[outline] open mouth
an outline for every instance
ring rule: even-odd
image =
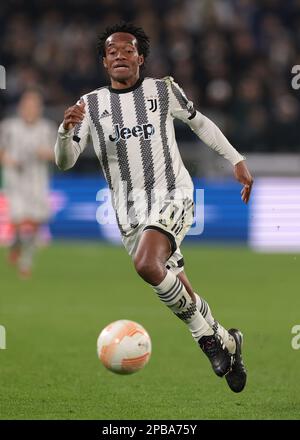
[[[121,64],[119,65],[114,66],[114,70],[125,70],[130,68],[126,65]]]

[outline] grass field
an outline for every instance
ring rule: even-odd
[[[185,325],[160,303],[153,292],[135,274],[128,256],[123,248],[84,244],[56,244],[40,251],[35,274],[31,280],[22,281],[17,278],[13,269],[5,265],[5,251],[0,249],[0,324],[5,326],[7,334],[7,350],[0,350],[0,419],[264,419],[300,419],[300,351],[291,348],[291,328],[300,322],[300,302],[299,289],[300,255],[257,255],[243,248],[183,247],[187,272],[196,290],[207,299],[213,310],[215,317],[227,327],[236,326],[242,329],[245,337],[244,358],[249,372],[247,388],[238,396],[229,390],[225,380],[215,376],[207,360],[193,341]],[[143,371],[131,376],[118,376],[104,369],[96,357],[96,339],[101,329],[110,322],[122,318],[135,320],[143,324],[152,337],[153,351],[152,358]]]

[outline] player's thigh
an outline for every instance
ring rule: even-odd
[[[147,229],[142,232],[137,248],[134,258],[135,261],[141,261],[154,262],[158,261],[164,263],[167,261],[170,256],[171,252],[171,245],[168,237],[160,231],[152,229]]]

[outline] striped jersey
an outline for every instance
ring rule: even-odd
[[[193,185],[191,178],[182,161],[176,141],[173,122],[174,118],[178,118],[185,122],[192,120],[196,114],[192,102],[188,100],[180,87],[175,83],[171,77],[161,79],[145,78],[139,80],[133,87],[119,90],[114,89],[110,86],[100,88],[85,95],[81,98],[85,103],[85,115],[83,121],[75,127],[73,135],[73,146],[82,152],[87,144],[89,137],[91,137],[95,152],[101,164],[105,177],[112,192],[112,200],[118,221],[124,211],[131,212],[128,223],[119,226],[123,235],[129,234],[139,221],[139,216],[136,199],[132,198],[131,194],[136,191],[141,191],[142,197],[146,203],[142,205],[149,213],[155,200],[156,191],[171,193],[175,190],[180,189],[186,190],[192,199]],[[61,125],[60,130],[64,130]]]
[[[45,118],[41,118],[32,124],[28,124],[20,117],[10,117],[2,121],[0,125],[0,151],[5,152],[14,160],[18,162],[19,166],[15,167],[3,166],[3,178],[6,191],[11,195],[15,194],[19,197],[21,195],[26,199],[32,199],[42,194],[48,195],[48,163],[44,160],[39,159],[36,152],[40,148],[50,148],[55,140],[57,129],[56,125],[50,120]]]

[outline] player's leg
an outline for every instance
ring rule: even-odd
[[[224,342],[227,349],[232,356],[232,366],[230,371],[225,376],[230,389],[235,392],[240,392],[245,388],[247,377],[247,373],[243,362],[241,350],[242,347],[243,337],[242,333],[236,329],[229,329],[228,331],[215,320],[212,315],[211,310],[208,304],[204,299],[194,292],[190,282],[183,270],[177,276],[184,285],[187,291],[196,303],[197,308],[210,326],[219,336]]]
[[[22,198],[15,182],[14,184],[11,183],[9,187],[10,188],[6,188],[5,193],[7,198],[9,210],[9,218],[13,228],[14,232],[13,239],[9,247],[8,260],[11,264],[16,265],[19,259],[21,251],[21,244],[20,223],[22,215]]]
[[[178,274],[178,277],[184,285],[187,291],[196,303],[197,308],[210,326],[221,338],[230,353],[232,354],[235,352],[236,346],[234,337],[229,334],[227,330],[216,321],[212,315],[210,307],[204,298],[200,297],[199,295],[195,293],[188,278],[184,271],[183,271]]]
[[[23,204],[21,210],[22,215],[21,230],[21,238],[22,246],[21,255],[19,261],[19,269],[20,275],[24,278],[30,277],[32,270],[34,257],[36,252],[38,235],[41,225],[45,223],[49,216],[49,208],[47,196],[47,191],[45,188],[45,183],[42,179],[37,186],[37,182],[32,182],[32,187],[25,192],[22,199]]]
[[[8,258],[9,263],[15,265],[16,265],[20,256],[21,250],[21,242],[20,231],[20,227],[18,223],[13,223],[12,226],[13,226],[14,234],[13,239],[9,247]]]
[[[134,257],[134,264],[137,272],[147,283],[151,284],[161,301],[171,309],[176,316],[186,323],[194,339],[201,345],[205,341],[207,350],[205,352],[210,359],[214,370],[217,375],[222,376],[228,372],[231,364],[231,358],[227,350],[222,347],[220,341],[215,338],[214,332],[198,310],[195,303],[187,291],[180,279],[170,270],[166,269],[166,263],[174,249],[172,249],[170,238],[162,231],[155,229],[146,229],[142,234],[136,251]]]
[[[23,220],[20,226],[21,248],[21,252],[18,264],[20,275],[24,277],[29,277],[31,274],[33,263],[33,259],[36,247],[36,239],[40,224],[33,220],[29,219],[27,220]]]
[[[171,247],[169,238],[163,233],[152,229],[148,229],[142,233],[134,258],[134,263],[137,273],[148,283],[152,286],[161,300],[180,318],[187,323],[196,341],[205,333],[211,334],[213,333],[205,320],[197,310],[195,304],[187,293],[181,281],[177,278],[175,274],[166,268],[166,264],[171,252]]]

